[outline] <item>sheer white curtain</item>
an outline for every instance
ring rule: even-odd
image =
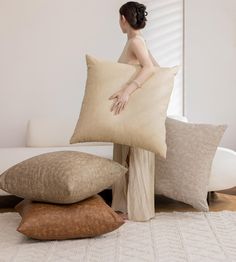
[[[184,12],[183,3],[184,0],[144,0],[139,2],[146,5],[148,13],[146,26],[143,30],[143,34],[147,42],[147,44],[152,54],[161,67],[168,67],[177,65],[181,65],[181,68],[176,77],[175,81],[175,85],[172,94],[167,114],[176,114],[183,115],[183,97],[184,95],[183,78],[183,30],[184,32],[183,23]]]

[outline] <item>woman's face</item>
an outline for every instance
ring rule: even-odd
[[[126,20],[124,16],[119,14],[119,21],[120,27],[123,33],[126,33],[127,32],[126,28],[126,24],[127,24]]]

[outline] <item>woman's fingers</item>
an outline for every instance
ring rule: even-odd
[[[111,111],[113,111],[113,110],[119,102],[118,100],[114,102],[111,108]]]
[[[126,101],[123,105],[122,109],[123,111],[127,103]]]
[[[115,114],[118,114],[121,102],[118,102],[115,109]]]
[[[116,103],[117,102],[114,102],[111,107],[111,111],[113,111],[114,107]]]
[[[117,111],[116,111],[118,115],[121,111],[122,111],[124,106],[125,102],[122,103],[122,101],[117,107]]]
[[[118,96],[117,99],[113,104],[110,110],[112,112],[114,109],[114,113],[115,115],[120,113],[125,107],[127,103],[127,101],[122,101],[118,99]]]
[[[123,103],[125,102],[121,103],[120,108],[119,106],[118,114],[122,111],[125,103]]]

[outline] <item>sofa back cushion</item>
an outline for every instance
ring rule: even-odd
[[[77,119],[62,117],[54,117],[40,117],[31,119],[28,121],[26,135],[26,147],[44,147],[73,146],[77,146],[81,143],[76,143],[72,145],[69,142],[72,133],[74,129]],[[112,144],[107,142],[87,142],[82,144],[84,145],[88,144],[89,145],[95,145]]]
[[[69,143],[70,138],[75,126],[77,122],[77,115],[75,118],[71,117],[57,117],[50,116],[46,117],[36,117],[29,120],[27,125],[26,138],[26,147],[53,147],[68,146],[73,147],[71,146],[86,145],[113,145],[109,142],[84,142],[72,144]],[[186,117],[177,115],[170,115],[169,117],[184,121],[187,121]]]

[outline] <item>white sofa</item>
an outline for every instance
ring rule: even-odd
[[[43,153],[64,150],[74,150],[93,154],[107,158],[112,159],[113,155],[113,143],[105,142],[87,142],[75,144],[69,144],[69,140],[72,135],[77,119],[47,118],[36,118],[28,121],[26,139],[26,145],[23,147],[0,148],[0,174],[10,167],[26,159]],[[218,147],[212,166],[212,171],[210,179],[209,191],[221,190],[236,186],[236,153],[232,150],[220,147]],[[183,121],[187,121],[187,118],[182,116],[168,116]],[[6,191],[0,190],[0,195],[9,195]]]

